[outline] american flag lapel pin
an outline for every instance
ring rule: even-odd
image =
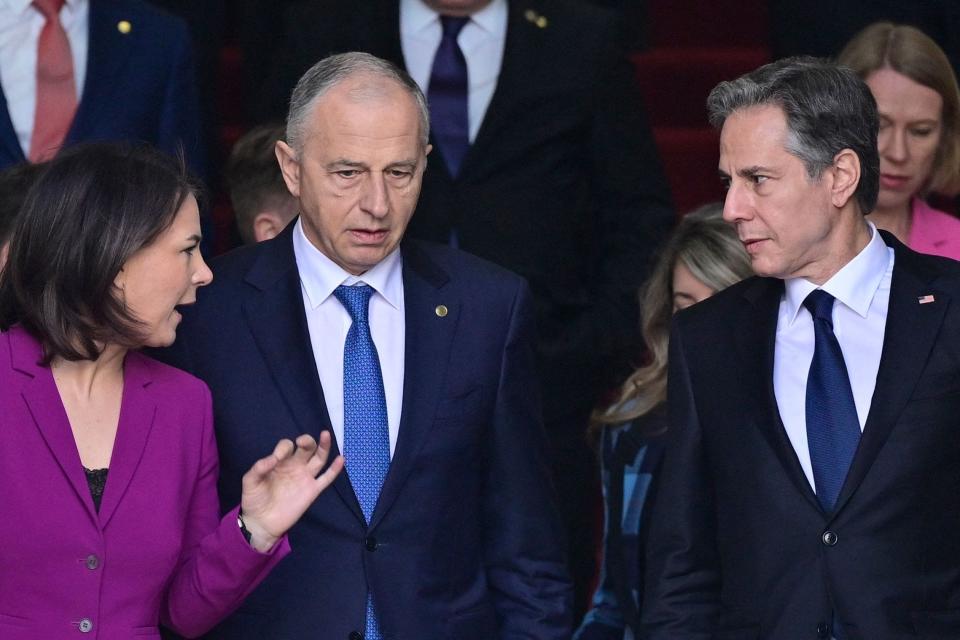
[[[918,304],[926,304],[935,302],[935,297],[930,294],[926,294],[928,295],[918,296]]]

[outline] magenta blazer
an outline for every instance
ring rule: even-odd
[[[911,229],[908,245],[911,249],[923,253],[948,257],[960,261],[960,219],[942,211],[933,208],[919,198],[913,198]]]
[[[95,638],[99,640],[160,639],[159,622],[188,637],[200,635],[240,604],[243,599],[290,550],[285,538],[268,554],[257,553],[245,542],[237,524],[236,509],[220,519],[216,487],[218,466],[209,389],[196,378],[133,351],[127,354],[119,425],[99,515],[95,510],[68,420],[49,368],[38,365],[42,347],[25,330],[15,327],[0,335],[0,510],[0,638],[7,640],[56,640],[62,638]]]

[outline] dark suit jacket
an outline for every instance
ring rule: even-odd
[[[200,137],[199,110],[189,34],[181,21],[139,0],[90,0],[89,43],[86,78],[76,114],[65,144],[94,140],[127,140],[147,142],[173,154],[181,143],[191,170],[202,174],[205,170],[204,151]],[[6,100],[0,88],[0,169],[26,160],[9,117]],[[117,24],[122,21],[130,22],[131,30],[126,35],[120,32]]]
[[[775,335],[782,280],[753,278],[677,315],[671,341],[669,394],[671,419],[648,551],[647,594],[643,618],[650,640],[830,638],[830,613],[834,611],[847,639],[960,638],[960,491],[960,264],[950,260],[915,253],[885,234],[896,253],[882,356],[869,416],[834,514],[824,514],[806,478],[779,417],[772,381]],[[929,294],[935,300],[921,305],[918,299]]]
[[[438,148],[430,154],[421,197],[409,231],[410,236],[446,243],[452,226],[457,227],[461,248],[518,273],[529,281],[533,292],[539,332],[546,419],[592,407],[599,389],[621,380],[617,365],[628,360],[637,338],[637,290],[646,273],[650,256],[673,221],[668,192],[635,86],[614,13],[570,0],[510,0],[504,59],[496,89],[476,139],[464,161],[459,178],[451,178]],[[399,31],[399,0],[317,0],[294,5],[288,13],[274,81],[263,94],[273,101],[267,115],[284,116],[291,88],[308,67],[330,53],[361,49],[403,65]],[[546,18],[545,28],[535,25],[536,17]]]
[[[394,456],[369,528],[345,472],[325,491],[289,534],[296,555],[278,568],[213,637],[235,639],[342,639],[363,630],[367,589],[372,589],[385,638],[459,640],[505,638],[568,638],[570,597],[553,497],[544,462],[544,444],[534,372],[530,310],[527,289],[519,278],[462,252],[410,242],[402,248],[406,330],[403,408]],[[225,507],[237,501],[241,474],[280,438],[331,429],[312,352],[292,243],[292,225],[279,238],[231,253],[214,264],[215,283],[202,290],[197,306],[185,315],[172,358],[211,386],[221,460],[221,496]],[[445,305],[449,313],[439,316],[437,306]]]

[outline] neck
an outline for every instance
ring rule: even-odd
[[[76,396],[88,398],[95,393],[94,389],[103,385],[122,380],[124,358],[128,349],[115,345],[108,345],[101,354],[97,360],[87,360],[73,361],[60,358],[55,358],[51,363],[51,368],[61,393],[68,391]]]
[[[879,228],[891,233],[899,240],[905,244],[908,242],[912,224],[912,201],[908,200],[906,203],[899,207],[889,208],[877,207],[868,215],[868,219],[872,222]]]
[[[854,258],[867,246],[871,238],[871,232],[865,218],[858,212],[856,217],[847,217],[846,229],[838,230],[837,238],[828,254],[828,259],[821,264],[813,265],[812,271],[804,276],[807,280],[821,286]]]

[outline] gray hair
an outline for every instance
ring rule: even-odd
[[[286,140],[296,150],[301,152],[304,139],[306,122],[317,100],[333,87],[352,76],[362,74],[397,83],[409,93],[416,103],[419,112],[421,144],[427,146],[429,138],[429,115],[426,100],[419,86],[406,72],[390,62],[364,52],[348,52],[329,56],[316,63],[300,78],[291,95],[286,126]],[[373,85],[362,87],[356,92],[358,98],[375,97],[381,93],[381,89]]]
[[[861,176],[855,192],[862,213],[869,213],[875,206],[879,189],[879,156],[877,146],[879,119],[875,100],[866,84],[851,70],[828,61],[809,57],[794,57],[780,60],[763,66],[732,81],[721,82],[712,90],[707,100],[710,123],[719,130],[734,111],[755,106],[773,105],[782,108],[786,118],[788,131],[786,150],[803,161],[808,177],[817,181],[841,150],[850,149],[858,156],[861,166]]]

